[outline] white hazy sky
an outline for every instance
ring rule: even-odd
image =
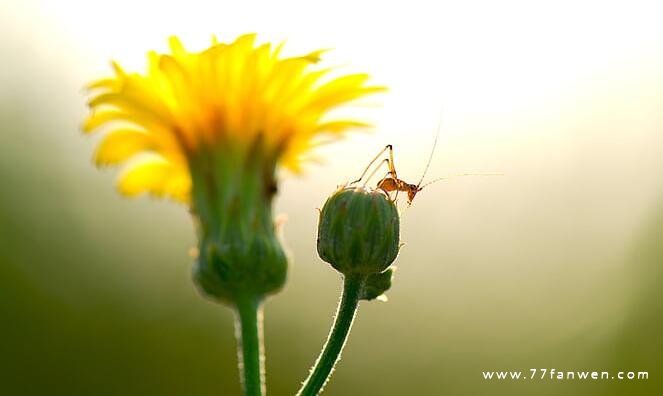
[[[257,32],[263,40],[278,41],[287,39],[293,52],[323,47],[336,49],[329,55],[336,63],[352,65],[353,69],[370,71],[378,81],[392,87],[388,105],[401,108],[400,114],[427,114],[426,127],[434,125],[441,105],[449,115],[461,116],[491,113],[510,114],[568,94],[584,81],[627,68],[629,63],[647,61],[648,57],[660,55],[663,42],[663,3],[634,1],[426,1],[389,2],[356,1],[139,1],[135,0],[91,1],[2,0],[0,22],[8,41],[17,38],[25,44],[68,53],[75,57],[83,75],[96,76],[106,71],[107,59],[114,58],[129,66],[142,67],[146,49],[165,49],[167,36],[177,34],[192,48],[205,46],[213,33],[226,40],[246,32]],[[391,113],[390,124],[410,124],[411,120]]]
[[[445,167],[460,171],[509,170],[504,161],[483,162],[498,143],[510,142],[503,152],[518,150],[534,141],[574,147],[607,135],[619,135],[626,124],[650,135],[660,123],[663,53],[663,3],[659,1],[409,1],[405,2],[363,1],[140,1],[134,0],[92,1],[0,0],[0,43],[6,70],[0,72],[0,81],[13,82],[40,66],[24,65],[24,61],[67,68],[76,87],[109,72],[108,59],[115,59],[130,69],[142,69],[147,49],[166,50],[167,36],[178,35],[189,48],[203,48],[214,34],[227,41],[242,33],[257,32],[264,41],[287,41],[286,51],[299,52],[328,47],[335,49],[327,55],[331,64],[348,65],[349,71],[368,71],[376,82],[390,87],[390,93],[375,100],[385,107],[374,113],[381,139],[365,141],[377,150],[385,141],[397,144],[401,154],[403,168],[421,169],[442,111],[441,157],[448,159]],[[470,167],[453,157],[467,150],[476,154],[477,167]],[[368,157],[365,146],[355,145],[347,154]],[[413,144],[412,135],[419,135],[419,144]],[[537,146],[528,155],[537,157]],[[621,146],[619,139],[607,145]]]

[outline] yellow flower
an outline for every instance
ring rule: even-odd
[[[287,256],[279,240],[272,213],[273,199],[277,191],[276,169],[281,165],[297,172],[303,155],[324,137],[337,138],[350,128],[366,126],[358,121],[330,118],[330,110],[360,97],[384,89],[367,85],[368,75],[354,74],[331,78],[327,76],[330,70],[313,67],[320,61],[321,50],[295,57],[281,57],[281,46],[255,45],[255,35],[243,35],[230,44],[214,43],[202,52],[188,52],[175,37],[170,40],[170,54],[149,53],[149,66],[144,74],[126,72],[114,63],[115,76],[91,83],[90,115],[82,127],[87,133],[104,128],[106,133],[96,152],[96,162],[99,166],[127,164],[118,182],[119,190],[128,197],[145,193],[173,198],[190,206],[198,237],[198,256],[193,270],[196,283],[206,295],[222,302],[237,306],[242,301],[263,298],[278,291],[285,283],[287,272]]]
[[[303,56],[284,58],[280,56],[281,45],[274,48],[269,44],[255,45],[255,34],[241,36],[230,44],[214,43],[209,48],[200,52],[188,52],[176,37],[170,39],[171,54],[149,53],[149,66],[145,74],[129,73],[114,63],[115,76],[91,83],[89,88],[93,95],[89,102],[91,113],[83,125],[83,131],[91,132],[107,126],[109,130],[99,145],[95,157],[98,166],[128,163],[118,182],[119,191],[129,196],[145,193],[170,197],[183,202],[191,202],[193,185],[191,168],[201,154],[214,151],[223,156],[225,150],[247,154],[259,144],[262,155],[275,159],[275,163],[298,171],[303,154],[313,146],[321,135],[339,137],[349,128],[366,126],[359,121],[330,119],[324,116],[332,109],[367,94],[382,90],[382,87],[367,86],[367,74],[355,74],[324,80],[330,69],[310,69],[320,60],[321,50]]]

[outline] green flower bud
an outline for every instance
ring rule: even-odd
[[[199,253],[194,270],[194,278],[199,287],[207,296],[232,305],[242,296],[264,297],[280,290],[286,281],[287,267],[287,257],[278,237],[272,214],[272,203],[276,190],[275,172],[276,157],[262,150],[260,144],[246,148],[225,146],[222,153],[198,154],[190,166],[193,181],[192,202],[193,213],[197,221]]]
[[[395,204],[382,190],[369,190],[362,188],[342,188],[335,192],[325,203],[320,213],[317,247],[318,253],[323,260],[331,264],[333,268],[346,275],[359,274],[366,275],[383,273],[395,259],[399,250],[399,214]]]

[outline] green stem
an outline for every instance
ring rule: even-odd
[[[235,335],[237,340],[238,357],[240,376],[245,396],[260,396],[265,393],[264,356],[262,316],[262,299],[255,296],[237,296],[236,301]]]
[[[353,275],[355,276],[345,276],[343,293],[338,307],[336,317],[333,326],[323,350],[309,376],[298,393],[298,396],[314,396],[319,394],[328,380],[345,344],[355,317],[365,279],[364,276]]]

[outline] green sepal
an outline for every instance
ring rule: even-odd
[[[208,152],[199,152],[191,158],[189,165],[193,180],[192,203],[192,213],[197,221],[199,253],[193,272],[194,279],[203,293],[219,301],[234,305],[238,296],[249,295],[261,298],[279,291],[286,281],[288,259],[278,236],[272,213],[272,203],[276,190],[275,170],[277,154],[268,152],[258,139],[249,146],[234,145],[228,141],[224,146]]]
[[[360,299],[365,300],[370,300],[383,298],[386,299],[384,293],[391,288],[394,272],[394,268],[390,268],[381,273],[373,274],[369,275],[365,281],[362,291],[360,295]]]

